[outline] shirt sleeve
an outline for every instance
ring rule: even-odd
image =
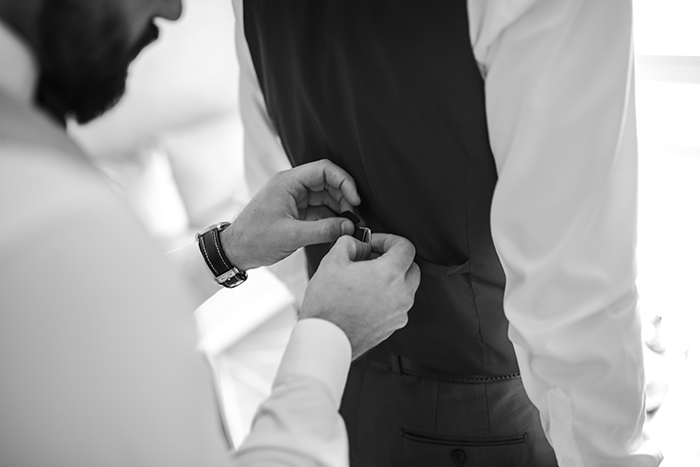
[[[291,166],[267,112],[265,100],[259,83],[245,36],[244,23],[243,0],[233,0],[233,6],[236,19],[235,28],[236,47],[240,71],[239,84],[239,103],[242,123],[244,130],[244,161],[246,178],[251,195],[255,194],[269,179],[273,175],[283,170],[289,169]]]
[[[291,166],[267,112],[266,104],[256,74],[244,32],[243,9],[243,0],[232,0],[236,20],[235,37],[239,68],[239,109],[244,130],[244,158],[245,178],[250,194],[254,195],[263,187],[272,176],[279,172],[290,168]],[[193,286],[198,302],[202,303],[221,290],[202,258],[196,241],[168,252],[169,259],[178,267]]]
[[[271,395],[261,406],[255,418],[251,432],[235,455],[235,466],[240,467],[253,466],[316,467],[335,467],[348,466],[348,444],[345,426],[338,410],[351,359],[350,342],[340,328],[329,322],[317,319],[303,319],[295,326],[275,381]]]
[[[505,311],[527,393],[539,410],[544,428],[561,466],[657,466],[662,456],[643,434],[645,415],[644,375],[635,275],[637,160],[632,37],[632,6],[630,0],[467,0],[473,51],[484,76],[490,140],[499,177],[493,200],[491,222],[494,241],[506,274]]]
[[[213,274],[206,264],[203,258],[197,242],[193,240],[185,245],[170,251],[166,254],[171,262],[182,274],[188,281],[199,304],[203,303],[221,290],[221,286],[218,285]]]

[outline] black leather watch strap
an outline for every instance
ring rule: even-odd
[[[214,275],[218,284],[228,288],[232,288],[237,286],[244,282],[247,278],[247,273],[238,269],[237,267],[231,264],[225,255],[220,238],[219,233],[231,225],[227,222],[223,222],[209,228],[202,233],[197,233],[196,238],[200,251],[207,265]]]

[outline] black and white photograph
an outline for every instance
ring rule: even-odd
[[[700,467],[700,2],[696,0],[0,0],[0,467]]]

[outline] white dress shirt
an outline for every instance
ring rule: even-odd
[[[344,333],[332,323],[313,319],[301,320],[295,327],[271,395],[258,413],[250,436],[232,457],[226,453],[205,360],[195,352],[195,331],[192,313],[196,305],[166,258],[126,206],[82,155],[0,139],[0,404],[0,465],[69,467],[90,466],[152,467],[157,466],[344,466],[348,465],[345,427],[337,411],[351,357],[350,344]],[[0,22],[0,97],[7,105],[0,108],[0,126],[24,113],[53,135],[64,136],[32,107],[37,68],[27,46]]]
[[[657,466],[661,460],[660,452],[642,435],[645,416],[642,347],[635,281],[637,162],[632,36],[632,5],[630,0],[466,0],[473,51],[484,77],[490,140],[499,177],[493,200],[491,220],[494,242],[506,273],[505,310],[526,391],[539,410],[545,431],[561,466]],[[255,189],[262,183],[265,166],[275,169],[288,163],[267,114],[243,32],[242,0],[234,0],[241,79],[240,105],[246,133],[247,167]]]

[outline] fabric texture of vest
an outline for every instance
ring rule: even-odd
[[[359,212],[373,231],[399,234],[414,242],[423,277],[407,325],[380,346],[384,351],[407,357],[440,370],[462,374],[498,376],[518,373],[514,351],[507,337],[507,323],[503,311],[504,274],[493,244],[490,229],[490,210],[497,174],[489,143],[485,113],[484,83],[471,49],[465,1],[406,0],[244,0],[245,33],[269,115],[294,166],[327,157],[348,171],[356,180],[362,201]],[[315,270],[329,245],[307,248],[310,272]]]

